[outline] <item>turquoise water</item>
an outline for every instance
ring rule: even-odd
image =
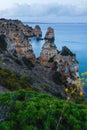
[[[69,23],[65,24],[67,23],[63,24],[44,24],[32,23],[33,24],[29,23],[27,24],[30,26],[35,27],[36,24],[37,24],[41,27],[43,35],[43,38],[45,34],[48,27],[50,26],[54,28],[55,34],[55,43],[59,51],[60,50],[61,50],[63,46],[66,46],[72,51],[76,54],[77,59],[79,62],[79,69],[80,73],[85,72],[83,71],[87,71],[87,24],[67,24]],[[41,48],[44,42],[44,40],[42,41],[37,42],[34,38],[31,41],[34,51],[36,56],[39,57],[41,50]]]

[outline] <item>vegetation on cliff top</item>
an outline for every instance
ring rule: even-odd
[[[0,67],[0,85],[1,85],[9,89],[9,90],[13,90],[24,89],[33,90],[31,86],[32,82],[33,83],[32,79],[28,76],[28,77],[24,75],[21,76],[16,74],[17,73],[14,73],[7,69],[1,69]]]
[[[59,121],[60,114],[65,103],[66,107],[66,109],[64,113],[63,112],[62,120],[59,126],[59,130],[87,130],[87,106],[83,105],[76,104],[71,102],[68,102],[68,103],[63,100],[58,99],[52,96],[40,93],[34,92],[28,92],[23,90],[15,92],[3,94],[0,95],[0,130],[56,130],[58,119]]]

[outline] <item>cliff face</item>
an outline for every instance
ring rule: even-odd
[[[40,63],[41,65],[50,67],[53,71],[53,73],[57,72],[61,74],[61,76],[65,78],[67,83],[68,83],[71,84],[69,83],[73,84],[74,81],[78,79],[76,78],[79,78],[79,66],[75,56],[68,48],[64,49],[64,51],[61,51],[59,54],[55,45],[55,44],[48,41],[46,41],[42,48],[42,50],[40,56]],[[69,54],[68,52],[67,50],[69,50]],[[67,56],[66,54],[67,51]],[[70,55],[71,54],[73,55]]]
[[[79,69],[78,65],[79,66],[75,56],[75,54],[73,54],[65,45],[59,53],[57,49],[57,48],[53,41],[52,42],[52,38],[56,37],[54,35],[54,30],[52,28],[48,28],[48,29],[45,36],[46,40],[44,44],[43,45],[42,50],[40,56],[40,64],[44,66],[45,66],[45,65],[49,67],[53,70],[52,74],[53,73],[55,74],[56,72],[61,75],[62,79],[62,80],[60,79],[61,81],[64,80],[65,78],[64,84],[65,82],[65,85],[69,84],[68,85],[71,83],[72,85],[76,79],[77,80],[78,77],[79,79]]]
[[[28,26],[29,25],[24,25],[21,21],[17,20],[12,20],[0,19],[0,33],[3,33],[8,35],[8,33],[12,31],[12,32],[16,32],[14,31],[18,32],[16,31],[22,32],[26,35],[29,36],[33,36],[33,28]]]
[[[56,71],[60,73],[61,73],[62,76],[65,77],[67,82],[72,84],[73,82],[74,84],[75,79],[76,81],[78,77],[79,79],[79,66],[77,60],[76,62],[76,57],[68,55],[69,56],[63,56],[59,54],[57,54],[54,58],[54,62],[58,63],[56,65]]]
[[[57,55],[58,52],[55,44],[50,42],[51,41],[46,41],[43,45],[42,50],[40,56],[40,62],[43,66],[44,65],[48,62],[50,58],[56,55]]]
[[[33,35],[33,31],[31,27],[23,25],[20,21],[14,20],[0,20],[0,34],[2,34],[6,36],[6,40],[8,44],[8,50],[12,51],[16,50],[18,54],[19,55],[23,57],[23,56],[27,56],[25,57],[29,58],[34,61],[35,60],[35,56],[33,52],[33,50],[28,37]]]

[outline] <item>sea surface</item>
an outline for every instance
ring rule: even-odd
[[[80,23],[57,23],[59,24],[51,23],[28,23],[30,22],[26,23],[30,26],[35,27],[35,25],[39,25],[41,27],[43,35],[42,37],[44,38],[46,32],[48,27],[50,27],[54,28],[55,35],[55,39],[54,43],[56,44],[57,48],[60,51],[61,50],[63,46],[67,46],[72,52],[76,54],[76,57],[79,63],[79,73],[81,74],[83,72],[87,71],[87,24],[85,23],[86,24]],[[32,38],[31,41],[32,47],[33,45],[34,52],[37,58],[38,57],[40,56],[40,54],[42,46],[43,45],[45,41],[44,40],[40,41],[36,41],[35,38]],[[87,86],[84,88],[86,93],[87,93]],[[87,94],[86,97],[87,99]]]

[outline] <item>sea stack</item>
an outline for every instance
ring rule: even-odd
[[[58,51],[56,45],[54,43],[54,29],[50,27],[47,29],[47,31],[45,35],[45,43],[43,45],[42,50],[40,56],[40,61],[41,65],[46,65],[46,64],[50,59],[51,58],[57,55],[58,53]]]
[[[55,44],[50,42],[48,39],[43,45],[42,50],[40,56],[40,62],[43,66],[44,65],[49,61],[49,59],[58,54],[57,48]]]
[[[48,27],[47,31],[45,35],[45,40],[49,40],[50,42],[54,42],[55,38],[54,33],[54,29],[52,27]]]
[[[33,30],[33,33],[37,40],[40,40],[42,36],[42,32],[40,26],[38,25],[37,24]]]

